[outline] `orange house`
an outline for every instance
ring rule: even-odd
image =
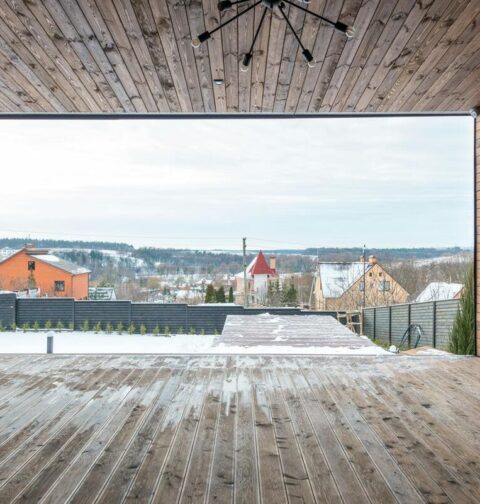
[[[89,270],[51,254],[46,250],[32,248],[27,246],[0,262],[0,290],[18,291],[28,289],[39,288],[41,296],[70,297],[77,299],[88,299]]]

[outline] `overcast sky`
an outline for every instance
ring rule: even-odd
[[[274,120],[62,121],[0,121],[0,140],[2,175],[0,187],[0,235],[124,241],[137,245],[239,249],[242,236],[247,236],[252,248],[298,248],[308,246],[360,246],[365,242],[368,247],[471,246],[473,238],[473,120],[468,117],[432,118],[316,119]]]

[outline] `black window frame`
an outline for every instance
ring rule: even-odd
[[[65,281],[61,280],[55,280],[54,283],[54,291],[57,292],[65,292]],[[58,288],[61,284],[62,288]]]

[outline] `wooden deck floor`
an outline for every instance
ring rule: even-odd
[[[76,356],[2,355],[0,359],[0,502],[154,502],[283,503],[306,502],[353,503],[480,502],[480,359],[433,357],[349,357],[145,356]]]
[[[332,316],[304,315],[275,315],[263,314],[254,316],[250,315],[228,315],[221,335],[217,338],[216,345],[251,347],[267,345],[268,346],[285,346],[298,347],[301,353],[301,347],[323,347],[337,348],[341,347],[353,349],[378,348],[370,339],[360,337],[348,329]]]

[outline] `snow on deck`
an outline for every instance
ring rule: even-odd
[[[59,354],[190,354],[287,355],[393,355],[372,343],[367,338],[357,336],[339,323],[331,316],[274,316],[263,314],[256,316],[228,316],[224,331],[221,336],[180,334],[168,336],[117,334],[71,331],[54,332],[54,353]],[[30,331],[25,332],[18,330],[17,333],[7,332],[0,333],[0,353],[45,353],[47,335],[45,331],[36,332]]]
[[[249,315],[227,315],[226,323],[221,336],[216,340],[215,345],[221,348],[252,348],[263,354],[259,349],[270,348],[274,354],[277,349],[287,347],[292,349],[292,353],[343,354],[370,354],[379,355],[388,353],[381,348],[371,342],[368,338],[359,336],[348,329],[331,316],[305,315],[271,315],[267,313],[255,316]]]

